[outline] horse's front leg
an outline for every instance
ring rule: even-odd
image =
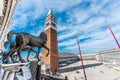
[[[12,55],[10,55],[11,61],[14,63],[15,62]]]
[[[49,54],[49,48],[47,46],[43,45],[44,48],[48,50],[48,53],[46,54],[46,58]]]
[[[19,47],[17,51],[19,59],[21,62],[25,62],[26,61],[22,58],[20,53],[21,53],[23,47],[21,45],[20,49]]]
[[[38,61],[40,61],[39,56],[40,51],[41,47],[39,47],[38,50],[37,57]]]
[[[30,53],[30,49],[28,52],[27,59],[28,63],[29,62],[29,58],[28,60]]]
[[[31,46],[31,51],[37,54],[38,52],[32,47]]]
[[[15,55],[12,55],[12,57],[15,63],[16,61],[17,63],[17,54],[13,54]]]
[[[11,60],[14,64],[16,61],[15,59],[14,61],[13,55],[16,51],[16,49],[11,49],[8,54],[9,54],[10,58],[11,56]]]

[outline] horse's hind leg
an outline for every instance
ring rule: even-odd
[[[20,47],[19,47],[17,51],[19,59],[21,62],[25,62],[25,61],[21,56],[20,52],[22,51],[23,46],[22,46]]]
[[[11,59],[11,60],[14,64],[15,62],[13,58],[12,55],[10,55]]]
[[[30,49],[28,52],[27,61],[29,61],[29,58],[28,60],[30,53]]]
[[[9,54],[10,58],[11,56],[11,60],[14,64],[16,62],[13,58],[12,54],[13,55],[16,51],[15,49],[11,49],[8,54]]]
[[[17,62],[17,55],[10,55],[12,62],[15,63]]]

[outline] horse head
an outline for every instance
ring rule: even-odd
[[[8,42],[9,41],[11,41],[11,36],[12,32],[9,32],[7,35]]]
[[[47,41],[47,36],[45,32],[40,32],[42,33],[38,36],[46,43]]]
[[[11,31],[9,33],[8,31],[7,37],[8,41],[12,41],[11,40],[13,34],[19,34],[17,32]]]

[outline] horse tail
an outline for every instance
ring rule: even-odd
[[[19,33],[10,31],[7,35],[8,42],[9,41],[11,41],[12,35],[16,34],[17,35]]]

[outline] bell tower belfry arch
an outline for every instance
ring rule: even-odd
[[[57,34],[56,19],[53,13],[52,8],[50,8],[46,18],[45,25],[44,29],[46,34],[47,34],[47,44],[46,45],[49,49],[49,56],[48,57],[44,56],[47,54],[47,50],[44,49],[43,52],[43,56],[42,60],[47,64],[50,64],[50,69],[52,73],[54,73],[58,72],[59,65],[57,64],[59,63],[58,60],[58,47]]]

